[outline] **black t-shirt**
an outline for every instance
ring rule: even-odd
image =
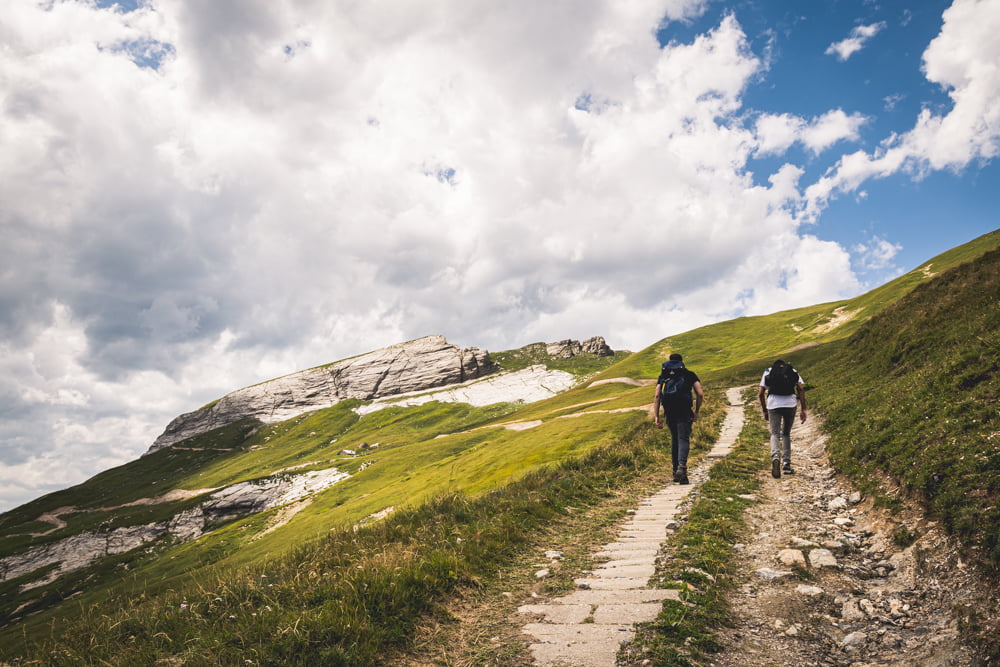
[[[694,384],[700,381],[696,373],[685,368],[679,370],[687,376],[687,384],[690,389],[689,393],[685,393],[682,397],[661,397],[661,403],[665,415],[668,420],[691,420],[694,415],[692,407],[695,394],[694,388]],[[660,393],[660,387],[658,383],[656,391]]]

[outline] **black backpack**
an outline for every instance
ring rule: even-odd
[[[660,376],[657,381],[660,386],[661,401],[684,401],[688,403],[692,403],[691,386],[688,375],[682,362],[672,360],[663,363]]]
[[[768,371],[765,377],[764,383],[768,388],[770,395],[793,395],[800,379],[798,374],[791,365],[779,360]]]

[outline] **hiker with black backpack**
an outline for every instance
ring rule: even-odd
[[[783,473],[787,475],[795,474],[791,464],[791,431],[797,407],[801,406],[800,417],[802,422],[806,422],[807,410],[804,384],[800,375],[792,366],[780,358],[769,368],[765,370],[760,382],[758,395],[765,420],[769,421],[770,431],[771,470],[773,478],[779,479]]]
[[[673,481],[683,484],[688,484],[687,467],[692,426],[698,415],[703,401],[703,392],[698,376],[683,365],[682,355],[674,353],[662,365],[654,399],[654,418],[657,428],[663,428],[660,412],[661,405],[671,436],[671,450],[674,475]]]

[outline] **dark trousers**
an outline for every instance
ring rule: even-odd
[[[687,462],[690,446],[690,437],[692,429],[692,421],[688,420],[676,420],[668,418],[667,423],[671,436],[671,448],[673,469],[676,473],[678,466],[687,466]]]

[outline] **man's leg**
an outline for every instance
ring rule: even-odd
[[[684,485],[688,483],[687,470],[687,462],[690,446],[690,436],[692,428],[692,421],[680,421],[676,423],[677,439],[677,471],[674,480]]]
[[[770,432],[771,473],[774,478],[780,478],[781,474],[780,468],[781,460],[781,454],[780,450],[781,442],[781,437],[782,415],[780,409],[770,409],[768,413]]]
[[[782,452],[783,470],[785,474],[794,474],[791,465],[791,430],[794,423],[796,412],[796,408],[782,408],[783,415],[782,434]]]
[[[671,419],[667,419],[667,425],[670,432],[671,438],[672,470],[676,476],[678,466],[678,440],[679,436],[678,431],[678,423]]]

